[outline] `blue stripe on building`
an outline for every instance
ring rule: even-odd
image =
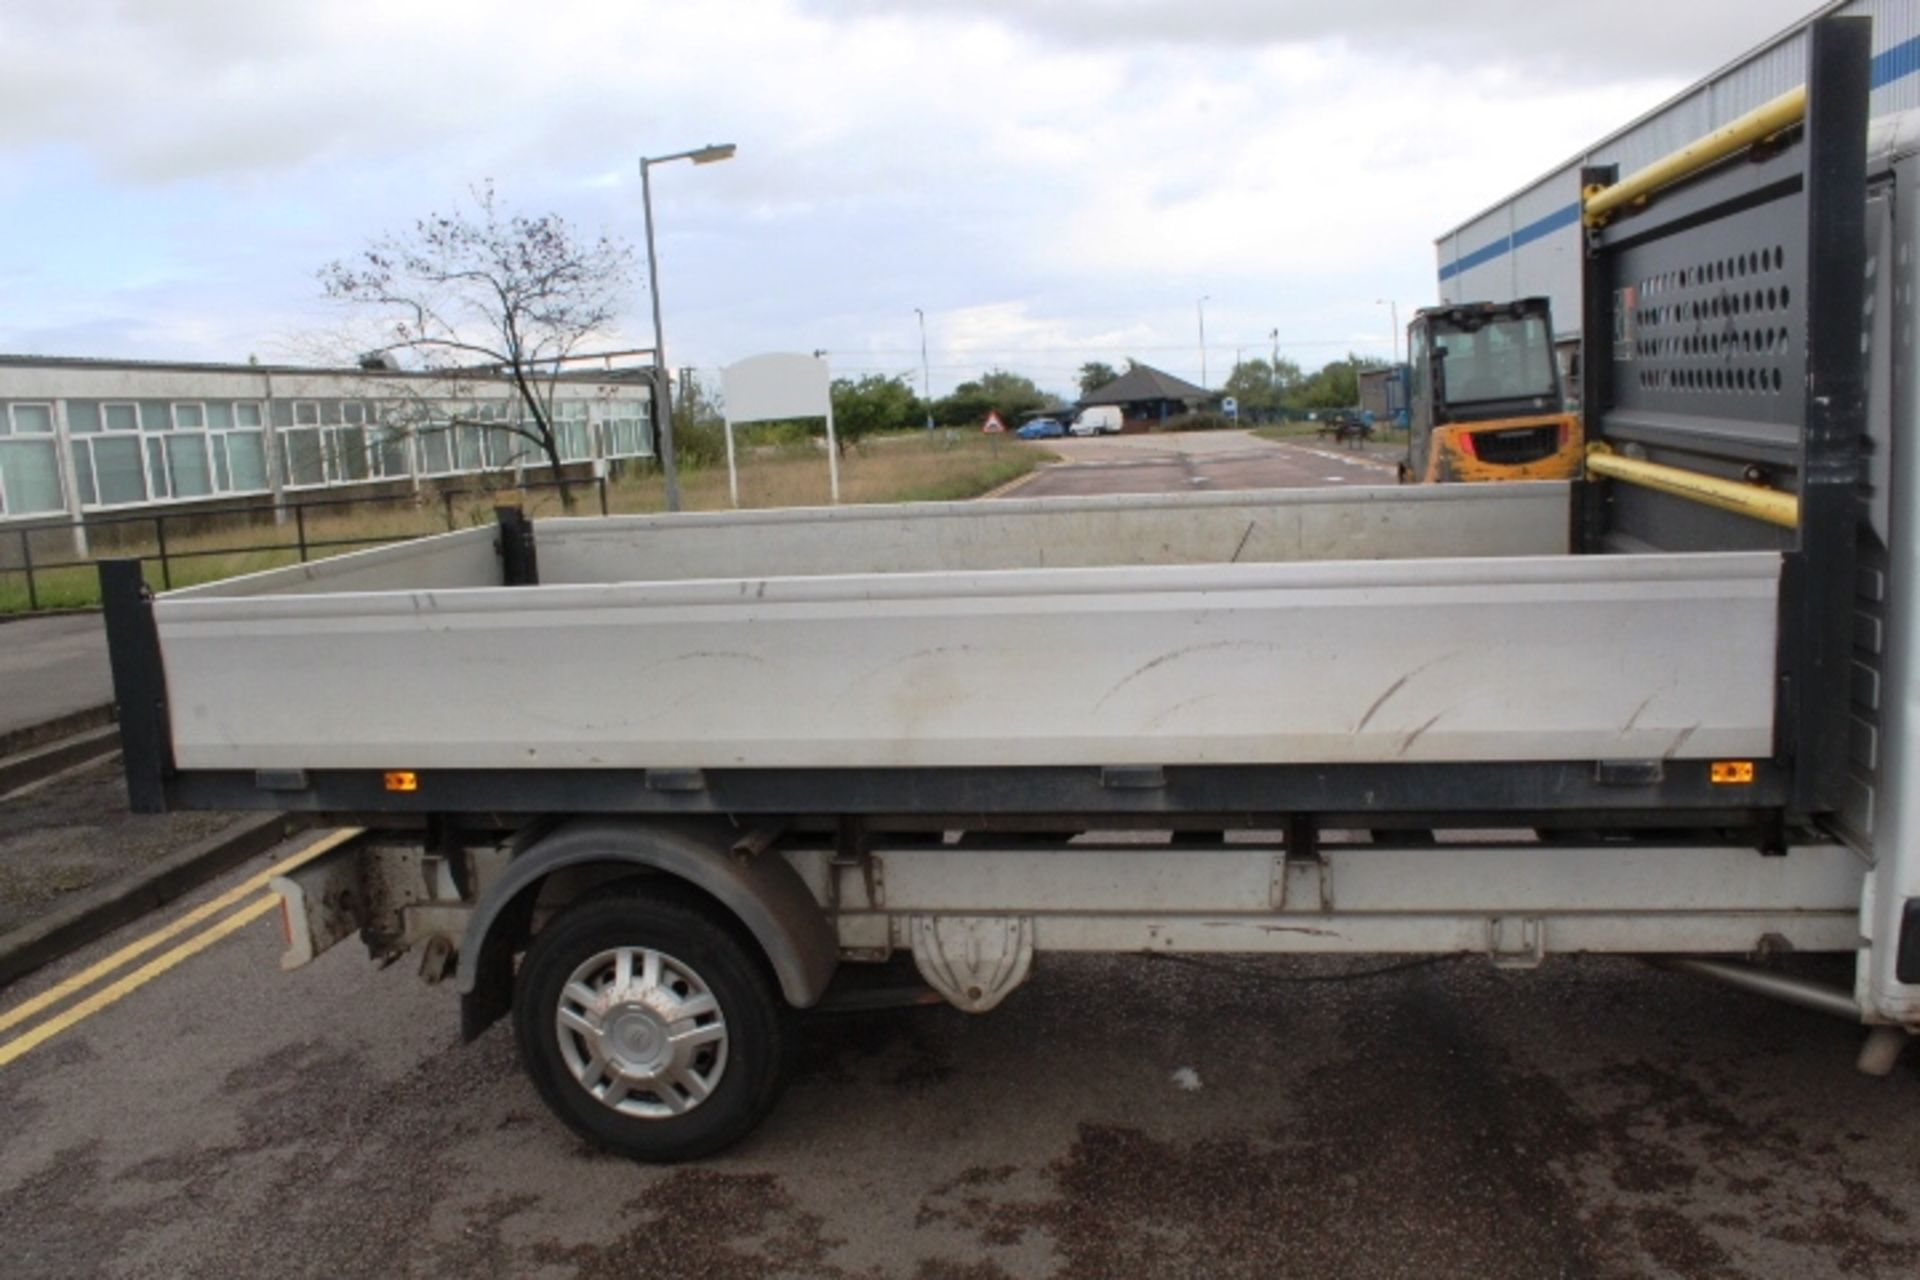
[[[1580,216],[1580,206],[1577,201],[1552,212],[1518,229],[1510,236],[1504,236],[1439,268],[1439,279],[1443,282],[1562,228],[1577,223]],[[1920,71],[1920,35],[1889,48],[1873,58],[1871,65],[1871,87],[1878,89]]]

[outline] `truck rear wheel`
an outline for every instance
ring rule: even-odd
[[[545,1102],[564,1122],[587,1140],[641,1161],[667,1163],[712,1155],[746,1136],[772,1108],[782,1085],[787,1045],[785,1006],[761,956],[714,910],[674,897],[622,896],[584,901],[565,910],[533,939],[519,974],[514,1021],[523,1062]]]

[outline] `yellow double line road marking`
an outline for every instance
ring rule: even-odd
[[[28,1001],[0,1015],[0,1032],[5,1032],[76,995],[145,954],[262,891],[274,877],[283,875],[357,837],[361,831],[351,828],[330,833],[295,854],[253,876],[165,926],[138,939]],[[168,950],[70,1008],[0,1046],[0,1068],[7,1065],[39,1045],[116,1002],[178,964],[267,914],[280,903],[277,895],[267,894]]]

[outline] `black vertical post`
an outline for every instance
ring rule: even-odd
[[[304,564],[308,559],[308,546],[304,512],[305,503],[294,503],[297,544],[299,561]]]
[[[1810,28],[1805,188],[1807,204],[1806,398],[1798,548],[1787,555],[1782,580],[1782,665],[1791,684],[1782,691],[1777,748],[1794,761],[1791,813],[1809,814],[1837,809],[1845,788],[1848,751],[1847,713],[1865,412],[1865,381],[1861,339],[1864,303],[1866,138],[1869,115],[1871,28],[1868,18],[1826,18]]]
[[[163,665],[150,600],[140,559],[107,559],[99,565],[101,592],[130,808],[137,813],[158,813],[166,810],[166,780],[171,771],[171,745]]]
[[[503,584],[509,586],[537,585],[539,580],[533,524],[518,506],[501,506],[495,508],[498,530],[497,549],[501,559]]]
[[[603,517],[610,515],[609,500],[609,486],[607,477],[603,474],[596,478],[600,511]]]
[[[21,546],[21,556],[26,582],[29,608],[29,612],[36,612],[39,607],[35,571],[33,563],[29,530],[23,529],[19,531]]]
[[[172,585],[165,529],[165,516],[156,516],[155,521],[157,550],[161,568],[163,589],[171,589]]]
[[[1614,311],[1616,301],[1608,261],[1600,251],[1599,230],[1582,225],[1581,417],[1584,440],[1590,443],[1601,439],[1607,410],[1612,406]],[[1604,483],[1584,476],[1575,484],[1571,509],[1573,550],[1580,554],[1597,554],[1604,550],[1606,493]],[[1618,165],[1586,166],[1580,171],[1583,217],[1586,190],[1611,185],[1619,179]]]

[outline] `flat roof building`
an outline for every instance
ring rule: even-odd
[[[528,419],[509,382],[495,370],[424,373],[384,370],[0,356],[0,524],[255,495],[280,495],[494,472],[544,471],[549,460],[515,427]],[[541,383],[544,398],[549,394],[562,464],[651,457],[650,386],[646,368],[566,371]]]

